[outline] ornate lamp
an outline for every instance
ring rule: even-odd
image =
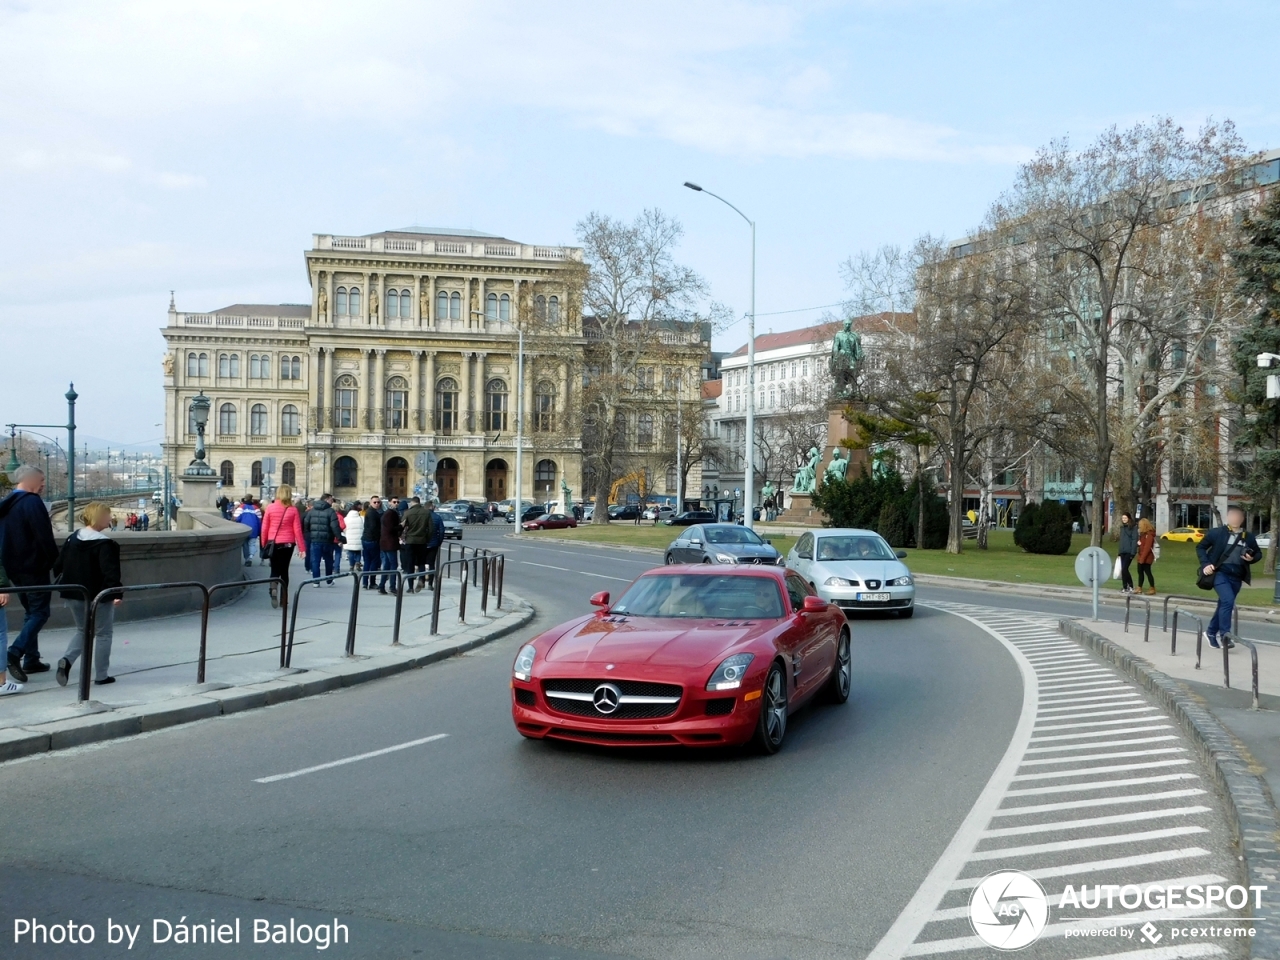
[[[197,440],[195,450],[195,458],[184,472],[184,476],[203,477],[212,477],[216,475],[212,468],[205,462],[205,430],[211,406],[211,400],[201,392],[191,400],[191,413],[196,426],[197,434]]]

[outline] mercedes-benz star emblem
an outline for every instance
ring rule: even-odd
[[[616,685],[605,683],[598,686],[593,693],[593,703],[596,710],[602,714],[611,714],[616,711],[620,703],[621,691]]]

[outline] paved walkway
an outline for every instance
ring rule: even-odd
[[[480,612],[481,587],[468,587],[466,623],[459,622],[460,582],[454,578],[443,581],[438,635],[430,636],[431,591],[404,597],[399,647],[391,647],[395,596],[360,590],[354,659],[343,655],[353,584],[351,577],[301,588],[291,669],[280,669],[281,613],[271,606],[266,584],[249,587],[239,599],[210,611],[207,635],[206,683],[197,684],[200,613],[116,624],[109,668],[117,683],[91,686],[91,702],[77,704],[78,662],[66,687],[57,686],[53,671],[32,675],[23,692],[0,701],[0,740],[17,735],[17,728],[36,729],[109,711],[144,712],[186,698],[226,698],[246,689],[277,684],[292,677],[353,675],[361,664],[392,656],[412,661],[490,630],[515,609],[529,609],[513,596],[498,610],[491,595],[487,617]],[[41,657],[55,666],[73,632],[69,629],[41,631]],[[291,600],[307,575],[299,563],[293,564]],[[262,576],[266,569],[255,565],[250,576]]]

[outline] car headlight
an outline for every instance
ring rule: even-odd
[[[828,577],[824,582],[824,586],[852,586],[853,582],[845,578],[837,577]]]
[[[711,676],[705,688],[709,691],[731,690],[739,688],[750,664],[754,658],[754,654],[744,653],[731,656],[723,661]]]
[[[736,563],[737,559],[734,555],[723,553],[718,553],[714,556],[718,563]]]
[[[913,584],[912,576],[908,575],[888,580],[884,584],[889,587],[902,586],[909,586]]]
[[[513,674],[515,678],[524,681],[530,681],[533,664],[536,654],[536,648],[531,644],[526,644],[520,649],[515,660],[513,668]]]

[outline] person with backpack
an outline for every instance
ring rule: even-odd
[[[0,560],[13,586],[47,586],[50,582],[50,571],[59,554],[48,509],[40,497],[45,485],[45,474],[38,466],[21,465],[12,473],[15,488],[0,504]],[[26,614],[21,630],[7,652],[7,670],[13,681],[25,684],[28,674],[49,671],[50,665],[40,660],[38,643],[39,633],[50,617],[52,595],[48,592],[17,594]]]
[[[306,549],[301,520],[292,500],[292,487],[282,483],[277,489],[275,500],[265,509],[260,540],[260,554],[268,558],[270,565],[270,576],[282,580],[280,585],[274,584],[270,587],[272,607],[279,606],[281,593],[278,587],[282,587],[287,596],[290,563],[296,547],[301,549],[306,560]]]
[[[1201,566],[1197,583],[1203,589],[1212,589],[1218,595],[1218,604],[1206,630],[1210,646],[1220,648],[1219,637],[1227,650],[1235,646],[1230,637],[1233,610],[1236,598],[1243,584],[1251,582],[1250,566],[1261,558],[1262,554],[1253,535],[1244,529],[1245,515],[1243,508],[1232,504],[1226,511],[1225,524],[1208,531],[1196,548]]]
[[[81,514],[82,528],[68,537],[54,566],[54,572],[62,584],[82,586],[85,590],[84,599],[79,592],[62,592],[62,599],[69,600],[76,629],[62,657],[58,662],[55,677],[60,687],[67,684],[71,667],[83,652],[88,608],[85,598],[90,601],[104,590],[122,586],[119,544],[102,532],[109,527],[111,512],[109,505],[97,501],[87,504]],[[99,685],[115,683],[115,678],[109,674],[115,608],[121,604],[121,597],[112,601],[99,604],[95,615],[93,659],[94,682]]]

